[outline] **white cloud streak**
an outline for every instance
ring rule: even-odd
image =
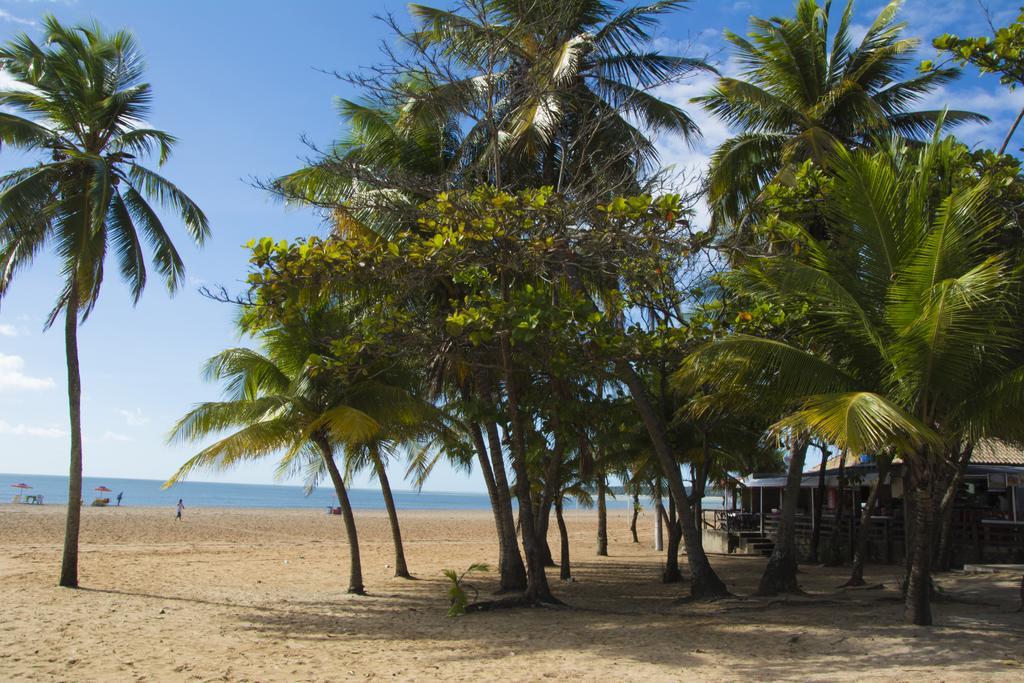
[[[135,441],[133,437],[108,430],[103,434],[102,439],[105,441],[124,442],[128,442]]]
[[[25,26],[35,26],[36,22],[32,20],[23,18],[16,16],[5,10],[0,9],[0,21],[4,21]]]
[[[0,353],[0,392],[9,391],[37,391],[50,389],[54,387],[54,382],[52,378],[43,378],[26,375],[23,371],[25,360],[19,356]]]
[[[149,423],[150,419],[143,414],[141,409],[137,408],[133,410],[125,409],[117,409],[117,413],[123,417],[126,425],[134,427],[143,426]]]
[[[44,438],[61,438],[67,436],[67,432],[56,428],[38,427],[22,424],[24,423],[12,424],[0,419],[0,435],[20,436],[24,436]]]

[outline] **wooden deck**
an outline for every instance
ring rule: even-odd
[[[980,518],[968,511],[958,511],[952,527],[953,554],[955,563],[1024,562],[1024,523]],[[868,561],[894,563],[903,561],[906,542],[902,517],[872,516],[868,533]],[[723,530],[737,534],[756,531],[771,539],[776,539],[779,523],[780,513],[730,513],[726,511],[704,511],[704,527]],[[838,535],[837,548],[845,560],[853,557],[860,524],[860,516],[845,515],[837,521],[833,511],[826,511],[822,517],[819,557],[824,557],[834,536]],[[811,515],[797,514],[796,519],[796,543],[802,557],[809,556],[813,525]]]

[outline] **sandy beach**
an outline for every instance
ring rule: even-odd
[[[488,512],[403,512],[407,556],[416,582],[392,578],[390,537],[384,512],[357,513],[368,597],[343,594],[347,555],[340,518],[309,510],[189,509],[179,524],[170,510],[133,508],[84,509],[81,570],[83,590],[73,591],[56,587],[64,508],[0,505],[0,678],[12,680],[142,680],[320,681],[346,679],[430,680],[636,679],[641,680],[970,680],[1024,680],[1024,613],[1017,612],[1019,575],[940,575],[944,597],[935,605],[937,627],[918,628],[901,625],[895,567],[869,567],[869,579],[884,588],[839,591],[845,570],[804,567],[802,581],[808,597],[777,600],[738,598],[710,604],[680,603],[686,585],[663,585],[658,580],[661,557],[651,547],[650,515],[641,518],[641,544],[631,544],[624,512],[610,517],[610,557],[594,555],[595,513],[568,513],[576,582],[565,584],[550,574],[554,589],[568,607],[493,611],[448,619],[443,569],[496,560],[493,522]],[[714,564],[738,596],[751,594],[764,563],[758,558],[712,557]],[[493,573],[473,580],[485,598],[497,585]]]

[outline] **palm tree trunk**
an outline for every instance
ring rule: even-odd
[[[486,424],[492,469],[502,526],[503,545],[506,553],[502,571],[501,591],[525,591],[527,587],[527,574],[520,550],[511,500],[511,496],[505,467],[503,450],[497,424],[493,420]]]
[[[488,451],[481,428],[478,423],[472,422],[470,428],[480,469],[483,476],[491,504],[499,546],[499,592],[504,592],[512,590],[521,590],[525,587],[525,583],[516,583],[513,576],[514,572],[512,554],[518,559],[520,574],[525,580],[525,572],[518,554],[517,542],[513,531],[510,550],[508,537],[506,534],[501,501],[498,493],[493,470],[488,455]]]
[[[598,512],[597,543],[597,556],[608,556],[608,545],[606,488],[605,478],[603,474],[599,474],[597,481],[597,488],[598,498],[597,502]]]
[[[697,467],[691,470],[693,477],[692,496],[697,534],[703,537],[704,520],[703,515],[703,499],[706,493],[711,457],[711,452],[706,432],[702,431],[702,461]]]
[[[538,512],[536,524],[537,541],[545,567],[556,567],[548,540],[548,534],[550,523],[550,516],[553,505],[551,504],[541,505],[541,509]]]
[[[866,585],[863,576],[868,544],[871,519],[879,499],[881,488],[888,473],[890,462],[888,458],[876,458],[877,468],[877,479],[871,487],[868,498],[861,516],[850,579],[845,586],[861,586]]]
[[[412,578],[407,567],[397,512],[385,467],[376,446],[371,449],[371,454],[381,489],[390,523],[395,553],[395,577],[408,579]]]
[[[956,470],[944,490],[944,494],[939,506],[939,536],[935,558],[935,569],[939,571],[948,571],[952,563],[952,551],[951,544],[953,512],[956,496],[959,491],[966,473],[973,449],[973,444],[968,444],[960,453],[956,461]]]
[[[633,543],[639,543],[637,532],[637,524],[640,507],[639,497],[638,493],[633,493],[633,512],[630,527]]]
[[[683,531],[679,521],[674,500],[670,496],[669,501],[669,508],[665,525],[668,530],[668,542],[666,550],[666,562],[662,578],[663,583],[674,583],[681,582],[683,578],[679,566],[678,558],[680,545],[683,535]]]
[[[760,582],[757,595],[774,595],[780,593],[799,593],[800,589],[797,581],[798,561],[795,540],[795,516],[808,443],[806,436],[798,435],[793,438],[792,452],[779,525],[774,548]]]
[[[698,466],[695,470],[696,474],[692,483],[691,497],[697,534],[703,538],[703,498],[706,491],[706,486],[707,474],[706,467]],[[709,457],[705,439],[705,462],[707,462]]]
[[[915,497],[916,516],[912,557],[906,587],[904,619],[912,624],[925,626],[933,624],[930,606],[931,578],[930,574],[932,510],[933,504],[928,475],[922,465],[913,465],[917,471],[914,477],[914,488],[907,493]]]
[[[643,380],[627,362],[621,360],[616,366],[619,375],[629,388],[635,405],[643,421],[668,484],[671,496],[676,502],[679,509],[688,563],[691,572],[690,597],[701,599],[713,599],[730,595],[728,589],[715,572],[703,548],[701,538],[696,532],[682,477],[666,436],[667,432],[663,420],[655,409],[649,392]]]
[[[81,386],[77,339],[79,300],[79,294],[77,284],[72,273],[72,283],[68,297],[65,326],[65,336],[70,426],[70,464],[68,490],[68,502],[62,562],[59,585],[70,588],[78,588],[78,558],[82,496],[82,479],[83,457],[81,419]]]
[[[548,540],[551,510],[561,484],[560,478],[561,464],[565,449],[564,440],[556,435],[555,447],[548,455],[548,459],[538,511],[537,523],[538,543],[541,549],[545,566],[554,567],[555,565]],[[553,420],[554,429],[558,430],[560,422],[556,411]]]
[[[320,450],[336,492],[341,509],[350,551],[350,567],[349,582],[347,593],[361,595],[365,594],[361,569],[361,562],[356,524],[351,506],[343,479],[335,462],[332,449],[326,439],[320,438],[315,440]]]
[[[547,581],[543,559],[537,540],[537,535],[532,512],[533,507],[527,459],[526,440],[519,400],[518,388],[512,365],[511,347],[506,333],[501,338],[501,356],[504,375],[506,396],[506,406],[511,427],[511,452],[513,469],[516,476],[516,493],[520,508],[520,521],[526,562],[527,578],[526,598],[531,601],[556,604],[560,602],[552,595]]]
[[[813,521],[808,562],[814,564],[818,563],[821,538],[822,517],[824,502],[826,491],[826,468],[828,452],[825,446],[821,445],[822,458],[819,470],[819,474],[813,513],[814,517]]]
[[[664,521],[666,518],[662,492],[661,480],[659,477],[655,483],[655,549],[660,552],[664,547]]]
[[[843,565],[843,560],[841,524],[845,511],[845,496],[847,480],[845,471],[846,463],[846,452],[842,453],[839,469],[836,505],[834,513],[832,533],[830,535],[828,553],[825,559],[826,566],[834,567]]]
[[[571,579],[570,555],[569,554],[569,541],[566,524],[563,515],[563,503],[561,497],[554,503],[557,524],[560,536],[560,580],[567,581]]]

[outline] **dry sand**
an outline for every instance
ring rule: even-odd
[[[709,604],[677,604],[686,585],[663,585],[658,581],[661,558],[650,546],[650,516],[641,519],[642,544],[631,544],[624,512],[611,518],[610,557],[594,556],[596,517],[591,513],[568,514],[577,583],[563,584],[551,573],[553,588],[569,607],[494,611],[448,619],[442,568],[496,561],[493,523],[488,512],[407,512],[402,515],[408,560],[416,582],[392,578],[390,538],[384,513],[357,513],[368,597],[344,595],[347,555],[341,519],[315,510],[238,510],[188,509],[179,524],[170,510],[128,508],[84,509],[80,591],[56,588],[63,508],[0,505],[0,680],[174,680],[291,681],[381,678],[392,680],[481,679],[796,680],[1024,680],[1024,613],[1017,613],[1019,576],[949,574],[938,580],[948,597],[936,606],[936,628],[903,627],[893,567],[869,567],[869,576],[884,589],[838,591],[845,571],[805,566],[801,579],[810,596],[782,601],[738,599]],[[764,563],[756,558],[714,557],[712,561],[737,595],[750,594]],[[495,588],[496,576],[475,579],[483,597]]]

